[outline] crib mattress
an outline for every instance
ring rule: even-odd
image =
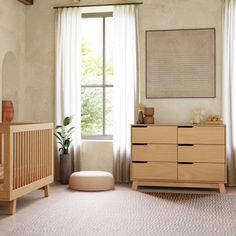
[[[3,169],[3,165],[0,164],[0,184],[3,184],[4,174]]]

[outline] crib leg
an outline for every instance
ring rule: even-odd
[[[16,211],[16,200],[13,200],[9,202],[9,206],[8,213],[10,215],[14,215]]]
[[[43,187],[44,191],[44,196],[47,197],[49,196],[49,185],[47,185]]]

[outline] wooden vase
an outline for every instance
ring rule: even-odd
[[[144,120],[143,111],[140,110],[138,114],[138,119],[136,123],[139,124],[144,124]]]
[[[9,123],[11,123],[13,119],[14,115],[14,111],[13,102],[11,101],[3,100],[2,103],[2,122]]]

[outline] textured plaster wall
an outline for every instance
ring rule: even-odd
[[[0,100],[4,99],[13,100],[15,108],[15,116],[14,120],[17,121],[22,120],[23,116],[23,111],[26,107],[23,107],[23,100],[21,99],[16,100],[16,97],[22,97],[24,93],[24,84],[26,84],[24,73],[25,71],[25,6],[17,1],[15,0],[0,0],[0,87],[1,85],[0,94]],[[2,105],[0,102],[0,110]]]

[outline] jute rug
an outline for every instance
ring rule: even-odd
[[[52,205],[20,226],[14,229],[7,235],[16,236],[65,236],[114,236],[118,235],[127,236],[178,235],[204,235],[208,236],[213,235],[236,235],[236,198],[232,195],[208,194],[210,195],[169,193],[144,193],[132,191],[127,188],[119,187],[112,191],[102,192],[76,192],[68,190],[67,196],[59,201],[55,201]]]

